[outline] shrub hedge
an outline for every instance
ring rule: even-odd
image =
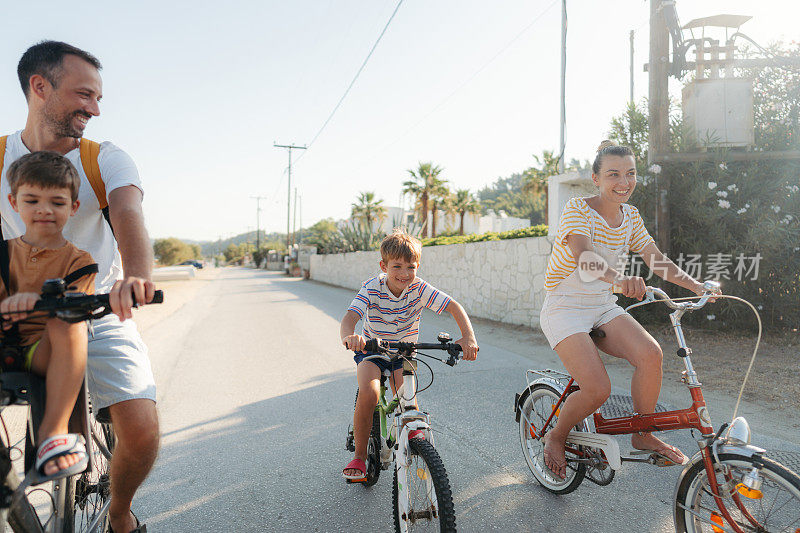
[[[520,229],[501,232],[488,232],[481,234],[458,235],[452,236],[441,236],[422,239],[422,246],[435,246],[477,242],[502,240],[546,236],[548,233],[548,226],[543,224]]]

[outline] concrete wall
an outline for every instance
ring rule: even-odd
[[[424,247],[419,276],[456,299],[467,311],[470,316],[484,318],[512,324],[538,327],[540,310],[544,297],[544,275],[552,244],[548,236],[429,247]],[[311,279],[351,289],[356,293],[363,281],[379,273],[379,251],[342,254],[317,255],[311,256]]]
[[[561,214],[570,198],[592,196],[597,193],[597,188],[592,182],[590,169],[578,171],[573,171],[563,174],[548,177],[548,214],[549,226],[548,231],[550,236],[554,237],[557,232]]]

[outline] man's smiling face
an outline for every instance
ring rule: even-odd
[[[102,96],[102,81],[98,70],[88,62],[74,55],[65,55],[59,70],[56,86],[50,86],[46,94],[43,110],[43,115],[46,125],[56,136],[63,137],[81,138],[89,119],[100,114],[99,103]]]

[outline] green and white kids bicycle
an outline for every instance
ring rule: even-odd
[[[427,531],[456,532],[455,513],[451,489],[445,468],[436,450],[428,413],[418,410],[415,404],[416,395],[429,387],[418,390],[416,375],[416,356],[421,355],[454,366],[460,357],[461,345],[452,343],[449,334],[439,333],[437,343],[417,343],[384,341],[373,339],[367,341],[365,352],[374,354],[363,359],[403,360],[403,382],[394,398],[388,399],[386,382],[388,374],[381,374],[379,401],[373,416],[373,423],[368,442],[366,467],[366,475],[363,479],[348,481],[372,487],[377,481],[381,470],[387,470],[394,462],[393,499],[395,533]],[[444,350],[450,355],[446,360],[422,353],[417,350]],[[345,444],[348,450],[355,451],[351,431]],[[420,430],[425,437],[409,439],[409,433]]]

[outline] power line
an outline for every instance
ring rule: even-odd
[[[538,15],[524,28],[467,79],[420,119],[387,145],[374,152],[373,159],[379,153],[392,146],[426,120],[465,87],[473,81],[484,70],[491,64],[535,25],[559,0],[555,0]]]
[[[404,0],[399,0],[394,10],[377,39],[346,90],[326,120],[307,146],[307,149],[311,147],[324,130],[333,117],[340,106],[354,85],[388,28],[393,19],[398,11]],[[304,151],[297,159],[295,163],[299,162],[305,154]]]

